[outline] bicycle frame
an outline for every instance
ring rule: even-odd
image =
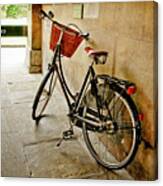
[[[73,122],[75,118],[76,119],[80,122],[76,122],[75,126],[82,127],[81,122],[86,122],[90,130],[99,130],[99,127],[95,127],[95,122],[93,122],[89,120],[84,118],[85,117],[80,116],[79,111],[82,100],[86,90],[87,84],[91,81],[96,81],[94,80],[95,76],[95,72],[93,67],[94,61],[91,63],[86,74],[83,82],[78,95],[74,96],[71,92],[66,82],[62,68],[61,59],[61,47],[60,43],[58,43],[55,50],[52,64],[51,68],[56,70],[57,76],[59,80],[61,88],[62,88],[67,104],[69,111],[68,115]],[[95,82],[94,85],[95,86],[96,86]]]

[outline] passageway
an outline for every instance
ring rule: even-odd
[[[1,51],[2,71],[1,78],[1,100],[2,108],[1,106],[2,120],[2,176],[35,177],[66,178],[80,178],[103,179],[132,179],[125,170],[123,170],[116,172],[108,171],[98,166],[88,153],[82,138],[82,133],[75,128],[76,138],[69,141],[64,141],[59,148],[55,146],[63,132],[62,131],[68,129],[68,121],[66,117],[66,111],[65,103],[59,88],[55,90],[52,102],[51,103],[48,108],[47,113],[51,115],[42,119],[37,127],[32,119],[31,120],[32,103],[35,92],[42,75],[32,75],[28,73],[25,61],[26,48],[2,48]]]
[[[157,4],[153,2],[131,2],[113,3],[103,2],[105,3],[53,4],[35,4],[24,7],[22,13],[26,12],[26,21],[22,20],[19,24],[12,21],[8,21],[3,25],[1,43],[1,84],[1,139],[2,143],[1,152],[1,167],[2,176],[33,177],[66,178],[114,179],[124,179],[155,180],[157,177],[157,70]],[[70,88],[74,91],[78,91],[82,81],[90,62],[88,56],[84,53],[84,49],[87,45],[98,50],[105,50],[109,52],[108,61],[103,65],[96,65],[97,74],[103,74],[112,75],[118,78],[128,80],[135,83],[138,91],[132,97],[135,102],[139,112],[144,114],[144,119],[142,123],[142,139],[134,160],[127,166],[127,170],[114,171],[114,172],[104,169],[95,162],[90,155],[85,145],[80,129],[75,129],[75,138],[71,140],[63,142],[59,148],[56,145],[61,136],[63,131],[69,128],[66,103],[58,85],[55,90],[51,100],[46,111],[48,117],[43,117],[37,127],[31,117],[32,109],[32,105],[38,86],[46,71],[48,64],[51,60],[53,53],[49,48],[49,44],[51,37],[51,22],[47,19],[40,19],[40,10],[44,10],[47,14],[51,10],[55,15],[55,20],[63,24],[74,23],[78,25],[84,32],[90,32],[90,40],[82,42],[80,46],[75,52],[72,58],[62,58],[63,69]],[[9,8],[19,7],[19,5],[5,5]],[[5,20],[7,14],[3,11]],[[10,27],[8,35],[6,31]],[[1,6],[5,11],[5,6]],[[1,13],[1,21],[3,18]]]

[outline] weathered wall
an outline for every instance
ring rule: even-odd
[[[95,19],[73,19],[73,4],[42,5],[45,11],[52,10],[54,13],[57,20],[65,24],[72,22],[77,24],[83,30],[91,33],[91,45],[98,49],[103,49],[109,51],[109,59],[106,65],[96,67],[98,73],[110,73],[121,78],[128,79],[136,83],[138,89],[137,94],[133,97],[138,105],[140,111],[144,113],[144,120],[142,124],[142,132],[143,140],[141,144],[135,160],[127,169],[138,179],[154,179],[156,170],[156,163],[155,163],[157,143],[156,132],[156,101],[156,95],[157,97],[154,71],[156,63],[155,53],[156,54],[154,42],[156,38],[156,28],[154,22],[157,17],[156,11],[158,6],[152,2],[134,2],[132,3],[100,3],[99,16]],[[83,43],[73,57],[69,62],[66,58],[63,62],[66,76],[73,90],[78,90],[80,86],[83,77],[89,64],[89,61],[83,50],[87,43]],[[50,24],[48,21],[43,21],[43,70],[45,70],[48,62],[51,58],[52,54],[49,50]]]

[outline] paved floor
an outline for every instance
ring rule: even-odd
[[[47,113],[50,113],[49,117],[43,118],[37,127],[31,117],[31,110],[33,98],[38,84],[41,79],[41,75],[34,75],[28,74],[27,68],[24,62],[25,56],[25,48],[19,48],[14,49],[10,48],[2,48],[1,53],[1,106],[1,117],[2,125],[1,129],[2,153],[2,176],[33,177],[67,178],[112,179],[132,179],[125,170],[118,171],[114,172],[104,169],[94,161],[88,152],[83,141],[81,132],[79,129],[75,129],[76,134],[76,138],[69,141],[64,141],[59,148],[56,144],[61,136],[63,130],[68,129],[68,122],[66,116],[66,109],[64,100],[62,98],[62,94],[59,89],[55,90],[53,98],[48,108]]]

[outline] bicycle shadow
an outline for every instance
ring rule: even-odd
[[[48,117],[52,117],[54,115],[50,114],[44,114],[40,116],[35,120],[36,127],[37,125],[37,128],[40,123],[41,119]]]

